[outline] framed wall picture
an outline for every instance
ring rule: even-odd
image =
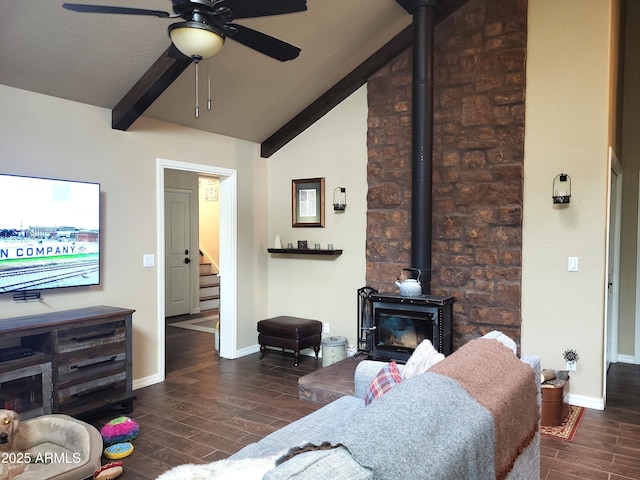
[[[324,188],[325,178],[316,178],[292,180],[292,227],[324,227],[325,219],[324,202],[325,204]]]

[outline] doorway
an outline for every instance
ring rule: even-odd
[[[167,265],[164,260],[166,248],[165,231],[165,170],[174,170],[218,177],[219,181],[220,217],[220,236],[219,240],[220,258],[220,269],[224,274],[225,279],[220,286],[220,319],[220,356],[226,358],[237,358],[237,352],[237,174],[236,170],[164,159],[157,159],[157,217],[158,229],[157,234],[158,250],[158,321],[157,325],[158,341],[158,371],[164,380],[166,366],[165,329],[166,310],[165,305],[165,278]]]

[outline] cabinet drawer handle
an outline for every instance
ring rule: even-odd
[[[102,338],[114,336],[117,332],[118,331],[114,329],[109,332],[95,335],[91,335],[76,337],[72,337],[71,340],[79,343]]]
[[[77,366],[79,365],[73,365],[69,368],[71,369],[75,369],[80,370],[82,369],[94,367],[98,365],[109,363],[115,361],[117,357],[116,355],[113,355],[109,358],[104,360],[89,364],[83,365]]]

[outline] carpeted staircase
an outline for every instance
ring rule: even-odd
[[[199,279],[199,287],[200,311],[202,311],[219,308],[220,302],[220,291],[219,274],[215,272],[211,263],[201,260],[199,267],[200,276]]]

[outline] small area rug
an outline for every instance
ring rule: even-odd
[[[191,319],[168,324],[168,326],[187,329],[192,330],[209,333],[215,333],[216,331],[215,327],[219,317],[218,315],[213,315]]]
[[[569,405],[569,413],[566,419],[558,426],[540,426],[540,432],[545,435],[567,441],[572,441],[584,414],[584,407]]]

